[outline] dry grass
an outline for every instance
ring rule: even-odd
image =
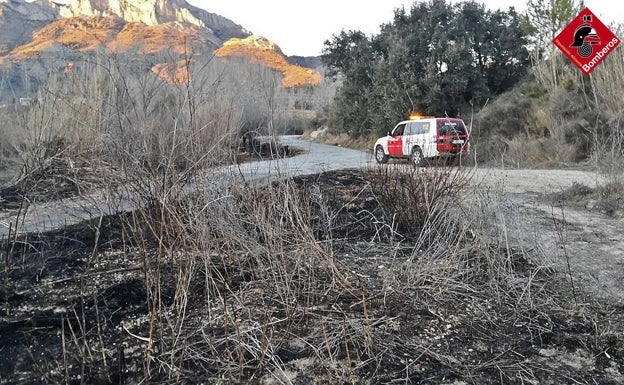
[[[70,239],[82,239],[88,256],[79,271],[84,283],[64,279],[50,284],[49,298],[65,298],[77,311],[63,314],[58,325],[65,325],[64,340],[52,339],[47,344],[64,352],[65,361],[50,360],[33,370],[52,381],[72,380],[80,373],[84,378],[167,383],[221,382],[226,383],[353,383],[403,381],[410,383],[439,383],[443,378],[482,383],[501,380],[507,383],[545,380],[563,373],[542,363],[534,347],[558,346],[553,337],[585,323],[578,317],[566,318],[566,293],[561,293],[553,272],[542,263],[539,252],[519,245],[507,235],[519,224],[517,211],[496,194],[483,192],[469,205],[461,204],[466,193],[462,187],[450,188],[468,177],[455,169],[397,169],[355,171],[287,180],[260,187],[219,184],[175,200],[161,200],[110,222],[95,223],[97,237],[91,239],[64,232],[64,250],[77,249]],[[18,259],[13,259],[9,292],[21,285]],[[416,207],[407,211],[389,198],[394,194]],[[425,192],[414,198],[415,186],[426,185]],[[34,249],[53,251],[31,239]],[[582,380],[582,371],[565,374]],[[52,268],[51,260],[41,260],[41,266]],[[440,198],[427,200],[428,194],[437,194]],[[589,351],[602,348],[599,341]],[[35,302],[34,291],[26,297]],[[395,183],[390,191],[383,187]]]
[[[23,301],[35,306],[51,302],[65,309],[49,320],[63,330],[46,338],[45,360],[31,371],[53,382],[72,381],[80,375],[89,380],[173,383],[366,383],[375,382],[438,383],[451,380],[479,383],[551,382],[563,374],[578,381],[589,380],[586,368],[570,369],[540,355],[540,349],[562,349],[576,337],[583,351],[597,356],[610,338],[621,338],[602,327],[603,320],[587,320],[581,308],[568,308],[571,296],[552,269],[545,265],[536,239],[516,240],[511,234],[523,234],[521,212],[494,190],[469,192],[463,187],[470,177],[468,170],[453,168],[429,168],[384,167],[291,179],[255,187],[225,180],[201,187],[191,194],[136,197],[143,208],[114,218],[91,222],[92,230],[83,226],[17,242],[17,251],[5,255],[5,308],[13,319],[44,319],[47,313],[12,306]],[[21,272],[47,270],[35,285]],[[599,375],[605,375],[606,363],[595,362]],[[79,279],[62,274],[71,265]],[[172,161],[165,164],[171,174],[179,172]],[[48,288],[46,297],[36,295],[43,284]]]
[[[618,181],[611,181],[593,188],[593,189],[582,184],[576,183],[566,190],[551,196],[551,199],[558,204],[566,204],[581,209],[600,212],[609,216],[618,218],[624,216],[624,184]]]
[[[506,141],[506,150],[501,156],[501,160],[504,165],[509,165],[517,167],[556,167],[567,166],[576,163],[579,159],[579,149],[574,145],[561,140],[549,137],[545,137],[533,139],[529,139],[518,137]]]

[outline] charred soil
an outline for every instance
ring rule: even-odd
[[[606,298],[593,296],[580,285],[573,294],[568,273],[546,262],[539,248],[501,236],[500,227],[492,224],[498,215],[490,201],[469,204],[462,185],[455,190],[437,190],[441,200],[413,196],[424,179],[455,185],[468,180],[445,170],[403,172],[374,169],[331,172],[288,180],[261,187],[232,186],[226,199],[193,195],[164,209],[160,206],[85,222],[59,230],[4,239],[0,245],[1,264],[0,307],[0,384],[87,383],[116,384],[154,383],[419,384],[621,384],[624,380],[624,305]],[[411,200],[412,209],[397,204],[397,200]],[[199,215],[197,208],[208,207],[206,215]]]

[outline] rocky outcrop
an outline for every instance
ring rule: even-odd
[[[322,77],[317,71],[294,64],[287,59],[276,44],[262,37],[253,35],[241,26],[226,18],[193,6],[183,0],[0,0],[0,66],[10,72],[12,66],[34,68],[54,66],[62,68],[67,63],[55,63],[60,58],[79,61],[81,55],[92,53],[101,48],[107,52],[149,55],[148,62],[155,66],[151,70],[167,82],[180,83],[189,75],[175,65],[158,62],[160,53],[167,53],[167,57],[172,63],[191,52],[196,58],[213,53],[220,57],[239,57],[266,66],[282,73],[283,77],[282,85],[286,87],[312,86],[320,83]]]
[[[54,21],[33,33],[31,41],[12,50],[5,58],[13,61],[27,59],[46,52],[56,52],[65,49],[87,53],[102,48],[114,53],[134,52],[145,55],[152,55],[166,51],[181,55],[187,52],[200,52],[204,50],[211,51],[219,47],[220,41],[204,29],[175,22],[170,22],[153,26],[148,26],[142,23],[134,22],[130,23],[113,16],[105,17],[81,17],[65,18]]]
[[[222,46],[214,52],[217,57],[240,57],[276,70],[280,72],[283,76],[282,81],[282,86],[288,88],[294,87],[315,86],[321,83],[322,77],[318,71],[290,63],[277,45],[265,38],[260,36],[253,35],[243,39],[233,38],[225,42]]]
[[[188,23],[197,27],[209,29],[215,36],[222,41],[235,37],[244,37],[250,34],[243,27],[224,17],[211,13],[188,4],[185,0],[69,0],[65,5],[55,5],[58,9],[61,17],[94,16],[116,16],[128,22],[142,23],[148,26],[153,26],[165,23],[174,22]]]
[[[57,20],[89,17],[106,18],[118,18],[128,23],[140,23],[150,27],[171,23],[179,23],[201,29],[203,38],[210,42],[210,46],[214,49],[230,38],[243,38],[251,35],[243,27],[226,18],[190,5],[184,0],[61,0],[57,1],[43,0],[28,1],[24,0],[0,0],[0,56],[4,56],[17,47],[30,43],[33,39],[33,34]]]

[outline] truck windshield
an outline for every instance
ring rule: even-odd
[[[438,131],[440,135],[464,135],[466,132],[465,126],[461,120],[438,120]]]

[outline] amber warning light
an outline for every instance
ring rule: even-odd
[[[419,114],[413,113],[409,115],[409,120],[419,120],[423,119],[434,118],[433,116],[424,116]]]

